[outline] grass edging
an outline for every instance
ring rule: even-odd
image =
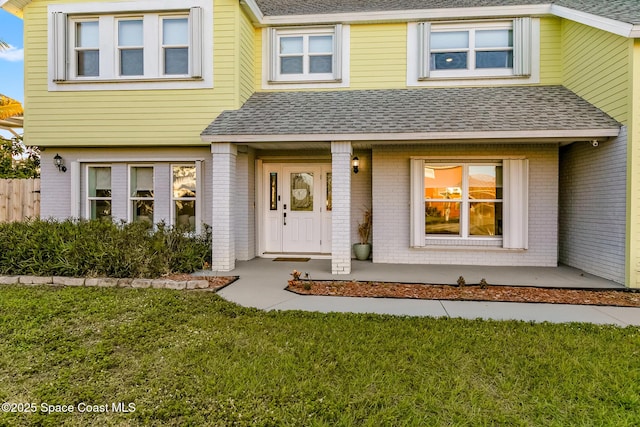
[[[228,278],[227,283],[221,286],[212,286],[206,275],[190,280],[155,279],[111,278],[106,277],[98,278],[83,278],[52,276],[39,276],[17,275],[15,276],[0,276],[0,285],[13,285],[17,284],[28,285],[50,285],[54,286],[91,287],[95,287],[146,288],[166,289],[179,290],[210,290],[217,291],[236,281],[240,277],[236,276],[217,276]]]

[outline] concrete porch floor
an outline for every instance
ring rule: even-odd
[[[483,277],[490,284],[604,289],[619,289],[623,286],[567,266],[546,268],[540,267],[494,267],[439,265],[378,264],[367,261],[352,261],[352,273],[347,275],[331,275],[331,260],[311,260],[307,262],[275,261],[263,258],[257,258],[249,261],[237,262],[236,269],[218,275],[238,275],[240,279],[218,293],[224,298],[241,305],[266,310],[302,310],[306,311],[370,313],[415,316],[477,318],[501,320],[546,321],[557,323],[572,322],[586,322],[599,324],[632,325],[640,326],[640,308],[589,306],[553,304],[486,302],[337,297],[325,296],[301,296],[284,290],[291,272],[295,269],[315,280],[330,279],[338,280],[391,281],[414,283],[455,284],[459,276],[463,276],[468,284],[478,283]],[[199,275],[212,275],[212,271],[201,271]]]

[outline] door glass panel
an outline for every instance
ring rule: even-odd
[[[290,189],[291,193],[290,203],[291,205],[291,211],[313,211],[313,173],[291,173]]]
[[[271,172],[270,175],[270,210],[277,210],[277,173],[275,172]]]
[[[332,174],[333,173],[329,172],[326,175],[326,210],[328,211],[332,211]]]

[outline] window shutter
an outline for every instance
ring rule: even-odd
[[[66,59],[67,45],[67,14],[60,12],[54,12],[52,19],[52,33],[53,41],[52,45],[53,49],[51,59],[53,63],[53,82],[66,81],[67,63]]]
[[[513,65],[514,75],[521,76],[529,76],[531,72],[531,18],[526,17],[524,18],[516,18],[513,22]]]
[[[203,180],[204,178],[202,174],[203,161],[199,160],[195,161],[196,175],[196,222],[196,233],[200,233],[202,230],[202,224],[203,220],[202,213],[202,203],[204,191],[203,190]]]
[[[69,177],[71,183],[70,202],[70,218],[81,218],[81,202],[80,187],[81,183],[80,174],[80,163],[76,161],[70,162],[69,172],[70,176]]]
[[[418,42],[419,50],[418,54],[419,62],[419,78],[422,79],[428,78],[430,75],[430,34],[431,24],[427,22],[423,23],[418,23]]]
[[[202,8],[198,7],[192,7],[190,10],[190,46],[191,52],[190,61],[191,77],[197,78],[201,78],[203,73],[202,67],[203,43],[202,36],[203,38],[202,32],[203,24],[202,26],[203,15]]]
[[[504,190],[505,206],[503,230],[503,247],[513,249],[528,249],[528,160],[524,159],[516,160],[503,160]]]
[[[425,244],[425,220],[424,197],[424,160],[416,159],[412,159],[410,166],[410,192],[411,196],[410,205],[411,218],[410,223],[410,247],[423,247]]]
[[[342,80],[342,24],[336,24],[334,32],[334,41],[333,64],[334,76],[335,80]]]
[[[266,33],[268,38],[267,56],[268,64],[268,81],[272,82],[276,80],[277,74],[277,64],[278,52],[277,33],[275,28],[268,28]]]

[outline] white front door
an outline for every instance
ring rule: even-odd
[[[266,164],[264,170],[264,224],[265,252],[278,253],[331,253],[331,178],[330,165],[316,164]]]

